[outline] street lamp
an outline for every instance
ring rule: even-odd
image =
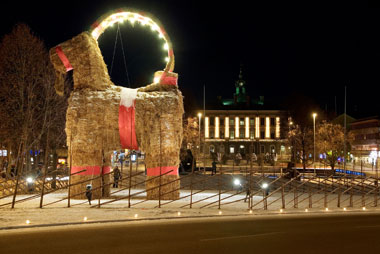
[[[315,113],[312,114],[313,120],[313,125],[314,141],[314,153],[313,158],[314,170],[315,168],[315,121],[317,114]]]
[[[198,113],[199,123],[199,153],[198,160],[200,159],[201,143],[201,121],[202,113]]]

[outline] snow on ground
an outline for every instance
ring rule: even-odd
[[[191,209],[189,208],[190,200],[190,190],[181,190],[181,199],[173,202],[162,200],[160,209],[158,200],[145,200],[145,193],[138,194],[131,199],[131,208],[128,208],[128,199],[124,199],[104,205],[99,208],[93,206],[98,204],[98,200],[93,200],[91,207],[85,200],[71,200],[71,208],[67,207],[67,199],[40,209],[39,207],[40,199],[38,198],[16,204],[14,209],[10,209],[10,205],[4,206],[0,206],[0,229],[45,224],[56,224],[75,223],[101,221],[113,221],[168,218],[231,215],[256,215],[272,213],[304,213],[307,207],[308,213],[319,212],[344,212],[342,208],[337,208],[337,195],[333,194],[328,196],[328,203],[329,211],[324,211],[324,194],[313,194],[313,208],[308,208],[309,201],[307,192],[298,198],[298,209],[293,208],[293,203],[294,194],[290,193],[285,196],[285,200],[287,209],[280,212],[281,204],[281,197],[279,193],[269,197],[267,201],[268,205],[268,209],[266,212],[263,208],[262,196],[256,194],[253,198],[253,210],[250,214],[248,202],[244,202],[245,193],[241,193],[236,195],[237,191],[230,191],[220,195],[221,203],[221,210],[218,209],[218,202],[219,198],[218,191],[206,191],[200,192],[194,189],[192,193],[197,193],[192,198],[193,205]],[[346,212],[353,211],[360,211],[365,212],[372,211],[380,211],[370,203],[374,200],[370,197],[367,197],[366,202],[368,206],[365,211],[362,210],[362,203],[361,196],[354,196],[354,208],[348,208]],[[67,191],[62,191],[44,196],[44,205],[67,197]],[[349,195],[343,195],[341,199],[341,207],[348,207]],[[128,190],[117,193],[114,197],[128,197]],[[12,201],[12,197],[0,199],[0,205],[8,203]],[[17,200],[32,196],[33,195],[18,195]],[[142,189],[135,189],[130,192],[135,193],[142,191]],[[110,199],[101,199],[101,203],[112,200]],[[232,201],[237,201],[230,204],[225,204]]]

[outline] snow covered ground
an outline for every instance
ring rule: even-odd
[[[15,208],[11,210],[10,205],[1,206],[12,201],[12,197],[0,199],[0,229],[15,228],[27,226],[58,224],[65,224],[88,223],[98,221],[146,220],[166,218],[214,216],[233,215],[261,215],[266,214],[330,212],[380,212],[380,209],[373,207],[373,198],[369,196],[365,200],[367,205],[364,211],[361,196],[354,196],[354,208],[349,208],[349,195],[343,195],[341,199],[341,208],[337,208],[337,195],[333,194],[328,196],[328,212],[324,208],[325,200],[323,194],[317,194],[313,195],[313,208],[308,208],[309,203],[308,194],[306,193],[298,197],[298,208],[293,208],[294,202],[294,193],[290,193],[285,196],[286,210],[280,211],[282,203],[280,193],[277,193],[267,199],[268,210],[263,210],[263,197],[257,194],[253,198],[253,208],[250,212],[248,202],[244,202],[245,193],[237,194],[237,190],[224,193],[220,195],[221,205],[221,210],[218,209],[218,204],[219,198],[218,191],[205,191],[201,192],[193,190],[192,202],[193,202],[192,208],[189,208],[190,200],[190,190],[181,190],[181,199],[173,202],[162,200],[160,209],[158,200],[145,201],[145,193],[139,194],[130,199],[131,208],[127,208],[129,203],[128,199],[124,199],[111,203],[103,205],[99,208],[93,206],[98,205],[98,200],[92,200],[92,207],[85,200],[71,200],[71,208],[67,207],[67,199],[47,206],[41,209],[39,208],[40,198],[33,199],[25,202],[16,203]],[[67,191],[62,191],[44,196],[44,205],[67,197]],[[117,193],[117,198],[128,197],[128,190]],[[32,196],[33,195],[18,195],[17,200]],[[112,199],[101,199],[100,202],[103,203]],[[136,189],[131,192],[136,193],[143,190]],[[346,206],[346,211],[342,209]]]

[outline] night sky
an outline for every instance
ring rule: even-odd
[[[243,76],[247,83],[247,90],[251,97],[265,96],[265,100],[281,101],[293,93],[305,94],[325,109],[333,111],[336,97],[338,114],[343,112],[344,87],[347,86],[347,113],[357,118],[378,115],[380,111],[380,93],[374,91],[380,86],[380,36],[380,9],[373,2],[359,1],[355,2],[343,1],[336,4],[320,1],[316,4],[304,4],[308,1],[291,4],[284,0],[282,4],[270,1],[265,5],[248,5],[251,1],[137,1],[54,1],[47,4],[37,1],[2,3],[0,19],[0,36],[10,32],[14,24],[21,22],[28,24],[34,33],[43,40],[48,48],[52,47],[86,30],[102,15],[112,10],[122,7],[130,7],[151,13],[161,21],[172,40],[176,59],[175,72],[179,73],[179,86],[185,96],[185,102],[188,108],[202,106],[203,86],[206,86],[206,99],[212,102],[219,94],[224,98],[231,98],[234,91],[234,82],[238,77],[240,66],[243,65]],[[156,38],[147,28],[143,29],[137,25],[133,28],[123,24],[120,28],[126,58],[130,87],[139,87],[151,82],[153,72],[164,67],[163,59],[165,54]],[[129,86],[119,39],[115,55],[112,79],[117,85]],[[107,30],[99,39],[99,45],[102,51],[107,65],[111,66],[117,26]]]

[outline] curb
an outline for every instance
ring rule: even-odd
[[[42,228],[60,226],[75,225],[105,223],[117,223],[121,222],[144,221],[152,221],[167,220],[190,219],[207,218],[228,217],[251,216],[257,215],[255,216],[282,215],[294,215],[298,214],[307,215],[307,214],[314,215],[318,214],[321,215],[331,214],[332,215],[346,215],[354,213],[356,214],[359,213],[363,214],[362,210],[352,210],[345,212],[340,213],[336,213],[337,211],[332,210],[328,212],[318,211],[310,211],[306,212],[296,211],[290,211],[266,213],[244,213],[238,214],[216,215],[198,215],[194,216],[168,217],[154,217],[127,219],[102,220],[90,221],[71,222],[53,223],[29,225],[8,226],[4,227],[0,227],[0,231],[21,229],[36,228]],[[380,213],[379,211],[368,211],[368,210],[364,213],[369,213],[371,214],[376,213]]]

